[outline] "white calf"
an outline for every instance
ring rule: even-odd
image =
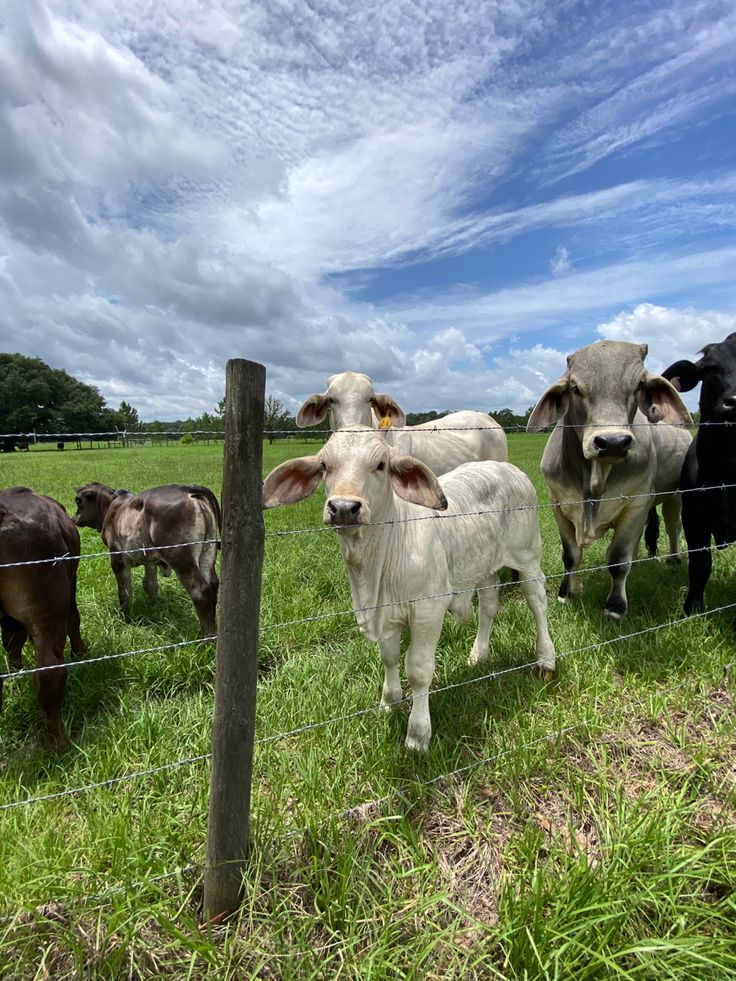
[[[470,615],[473,590],[478,590],[478,628],[469,663],[484,661],[489,657],[489,636],[498,604],[499,568],[507,566],[519,571],[523,593],[537,623],[537,663],[544,674],[553,672],[556,658],[546,621],[547,604],[540,564],[542,545],[537,519],[535,490],[527,477],[513,465],[490,461],[465,464],[439,479],[417,459],[397,454],[375,430],[355,427],[333,434],[317,455],[287,461],[272,471],[263,484],[263,503],[266,508],[296,502],[312,494],[324,479],[327,497],[323,514],[324,523],[337,527],[359,627],[366,638],[378,642],[385,671],[382,704],[387,709],[403,698],[398,669],[402,629],[408,627],[412,634],[404,663],[413,698],[406,739],[408,749],[427,750],[431,734],[428,694],[434,672],[435,654],[446,610],[462,617]],[[444,514],[429,515],[425,508],[441,510]]]

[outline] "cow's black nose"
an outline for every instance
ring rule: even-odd
[[[602,435],[600,434],[595,436],[593,442],[596,449],[601,455],[618,456],[625,456],[628,452],[633,441],[633,437],[627,434],[615,435],[616,434]]]
[[[723,402],[724,406],[728,409],[732,409],[736,408],[736,395],[732,395],[724,398]]]
[[[327,500],[327,510],[331,521],[336,524],[355,524],[362,508],[362,502],[354,499],[334,497]]]

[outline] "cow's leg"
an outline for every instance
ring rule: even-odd
[[[712,572],[711,533],[709,518],[712,509],[716,510],[719,501],[710,499],[710,495],[706,492],[702,494],[689,493],[683,496],[682,511],[682,522],[688,549],[688,570],[689,588],[684,604],[685,614],[700,613],[704,611],[704,588]]]
[[[40,706],[46,717],[47,727],[46,745],[48,749],[64,751],[69,744],[63,728],[61,713],[66,682],[67,670],[64,666],[63,654],[66,635],[65,625],[63,621],[51,628],[45,626],[31,636],[37,653],[37,663],[39,667],[59,666],[37,673],[34,677]]]
[[[648,555],[652,558],[656,556],[660,527],[659,517],[656,506],[652,506],[649,511],[646,522],[644,537]]]
[[[143,587],[148,596],[153,600],[156,600],[158,596],[158,584],[157,565],[153,562],[147,562],[144,567]]]
[[[478,629],[468,660],[470,666],[489,660],[490,636],[494,620],[499,604],[499,595],[500,577],[495,573],[491,580],[478,589]],[[519,577],[517,572],[517,582]]]
[[[80,616],[76,600],[76,572],[70,582],[70,596],[69,609],[67,619],[67,632],[70,642],[71,650],[73,654],[84,654],[87,649],[86,645],[81,637],[80,630]]]
[[[379,645],[384,671],[384,679],[380,706],[385,711],[391,711],[395,705],[403,700],[403,692],[400,680],[398,666],[400,655],[401,630],[380,640]]]
[[[132,588],[130,567],[124,556],[113,555],[111,558],[111,564],[117,583],[119,601],[123,619],[130,622],[131,616]]]
[[[581,593],[576,572],[582,557],[582,550],[578,544],[576,538],[574,525],[565,516],[558,507],[554,507],[553,513],[558,526],[562,547],[562,555],[565,574],[558,590],[558,600],[564,603],[569,598],[573,598]]]
[[[22,650],[28,635],[25,627],[17,621],[10,617],[4,616],[1,622],[2,644],[7,653],[11,670],[20,670],[22,666]],[[2,710],[3,698],[3,682],[0,678],[0,710]]]
[[[444,608],[439,616],[425,617],[412,625],[410,642],[405,659],[406,673],[412,693],[412,706],[408,722],[405,745],[408,750],[427,751],[432,731],[428,695],[435,668],[435,653],[441,631],[444,612]]]
[[[611,579],[611,588],[604,607],[604,612],[615,621],[623,619],[628,609],[626,583],[630,570],[632,560],[646,523],[648,510],[638,510],[625,512],[615,528],[612,540],[607,555],[607,562]]]
[[[202,637],[216,635],[216,605],[217,591],[210,582],[205,579],[193,557],[189,556],[185,559],[178,556],[176,562],[171,563],[177,577],[188,593],[193,603],[199,619]]]
[[[551,677],[554,672],[556,663],[556,652],[549,633],[547,617],[547,597],[544,585],[544,575],[540,567],[528,567],[522,570],[521,586],[526,602],[534,617],[537,630],[536,652],[537,656],[537,666],[543,678]]]
[[[25,627],[18,621],[11,617],[5,616],[2,621],[2,640],[3,646],[7,653],[10,666],[12,670],[20,670],[22,667],[22,653],[23,647],[28,637],[28,633]]]
[[[679,544],[679,536],[682,525],[681,519],[682,505],[682,499],[679,493],[668,497],[662,504],[662,511],[669,544],[669,548],[666,561],[672,563],[679,563],[681,559]]]

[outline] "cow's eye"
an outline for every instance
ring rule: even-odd
[[[577,396],[579,396],[582,394],[580,389],[578,385],[574,383],[570,383],[570,389],[573,394]]]
[[[376,466],[376,470],[380,472],[385,470],[385,463],[386,462],[382,461]]]

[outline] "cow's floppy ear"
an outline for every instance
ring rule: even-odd
[[[296,418],[296,423],[299,428],[304,428],[316,425],[322,422],[327,415],[330,403],[327,395],[323,394],[313,394],[306,399],[299,409]]]
[[[662,372],[662,376],[673,384],[677,390],[686,392],[691,390],[696,387],[701,380],[700,363],[694,363],[688,360],[680,360],[670,366]]]
[[[431,509],[442,510],[447,509],[447,500],[435,475],[429,468],[414,457],[398,454],[391,452],[389,460],[389,470],[391,482],[393,489],[399,496],[408,501]]]
[[[264,509],[297,502],[310,496],[320,484],[322,477],[322,467],[319,455],[288,460],[273,470],[265,479],[262,490],[262,505]]]
[[[556,423],[567,410],[569,402],[569,385],[568,376],[564,375],[550,386],[536,405],[529,419],[526,427],[528,432],[538,432]]]
[[[672,424],[679,424],[692,425],[692,419],[688,410],[684,404],[674,386],[662,376],[647,373],[638,391],[639,404],[642,412],[647,415],[650,422],[655,423],[661,421]]]
[[[395,400],[389,394],[374,393],[371,403],[374,413],[378,422],[387,417],[391,420],[391,426],[395,427],[402,428],[406,425],[406,417],[404,412]]]

